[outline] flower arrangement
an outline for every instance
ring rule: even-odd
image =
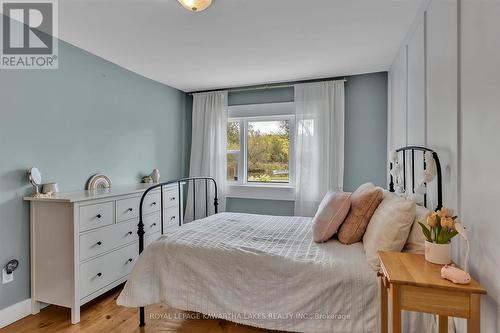
[[[427,226],[420,222],[418,222],[427,241],[431,243],[442,244],[447,244],[459,233],[454,229],[455,221],[459,216],[453,216],[453,210],[446,208],[441,208],[441,210],[434,212],[428,217],[426,222]]]

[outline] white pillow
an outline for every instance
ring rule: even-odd
[[[421,227],[418,223],[419,221],[425,225],[427,218],[432,212],[425,207],[417,205],[416,208],[416,216],[412,225],[411,230],[405,245],[404,244],[403,252],[413,253],[420,254],[424,254],[425,248],[425,236],[423,235]]]
[[[380,267],[378,255],[378,251],[401,251],[405,244],[415,217],[416,208],[416,204],[412,201],[407,200],[389,192],[384,192],[384,198],[374,213],[363,237],[363,243],[367,259],[374,270],[378,271]]]

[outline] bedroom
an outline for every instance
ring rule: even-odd
[[[0,327],[2,332],[136,331],[229,332],[261,332],[267,330],[314,332],[453,331],[500,332],[498,248],[495,208],[499,198],[496,173],[500,166],[498,94],[500,83],[499,1],[491,0],[227,1],[196,1],[197,11],[189,1],[41,1],[11,1],[2,1],[0,92],[0,265],[4,271],[0,288]],[[451,239],[451,259],[470,273],[474,283],[456,284],[438,276],[442,265],[429,263],[422,254],[425,238],[415,218],[416,207],[426,203],[429,212],[443,206],[454,210],[469,239],[457,235]],[[378,250],[392,250],[396,257],[422,260],[413,275],[445,288],[446,293],[434,298],[450,306],[422,309],[409,313],[408,301],[422,300],[430,287],[415,290],[395,284],[388,258],[378,259]],[[358,194],[364,191],[371,182],[370,192],[385,204],[374,204],[359,221],[360,232],[347,241]],[[322,213],[312,220],[328,190],[338,226],[319,235]],[[402,227],[401,210],[384,210],[391,199],[412,211]],[[412,234],[419,238],[416,257],[401,253]],[[213,177],[218,185],[216,207],[212,180],[175,182],[187,177]],[[432,150],[435,155],[418,150],[393,151],[412,145]],[[171,183],[151,190],[140,205],[140,198],[157,181]],[[139,305],[145,305],[144,326],[139,327]],[[376,242],[393,236],[391,246]],[[139,242],[144,243],[144,253],[138,258]],[[15,51],[37,43],[35,50]],[[195,206],[197,221],[190,224]],[[50,53],[39,50],[50,43]],[[84,190],[109,185],[111,189]],[[317,127],[307,120],[313,114]],[[387,233],[401,227],[401,234]]]

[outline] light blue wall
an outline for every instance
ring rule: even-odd
[[[294,210],[294,201],[276,200],[246,199],[240,198],[226,198],[226,211],[232,212],[249,213],[255,213],[269,215],[293,216]]]
[[[369,181],[385,188],[386,180],[386,170],[387,114],[387,72],[380,72],[360,75],[348,76],[345,88],[345,153],[344,190],[353,191],[362,183]],[[288,201],[248,199],[236,198],[227,198],[227,211],[279,215],[293,215],[294,209],[294,201]],[[253,91],[246,91],[230,93],[228,99],[230,105],[252,104],[294,101],[294,88],[284,88]]]
[[[345,117],[344,190],[353,191],[360,185],[366,182],[372,182],[376,185],[386,188],[387,160],[387,103],[388,95],[387,72],[351,76],[347,78],[345,89]]]
[[[20,262],[14,281],[5,285],[0,284],[0,309],[26,299],[30,297],[29,258],[29,206],[21,198],[32,190],[26,179],[26,169],[36,165],[42,172],[44,182],[58,182],[62,191],[83,189],[86,179],[95,172],[107,173],[114,185],[138,183],[142,175],[150,173],[153,168],[159,168],[163,180],[184,176],[184,128],[188,122],[185,118],[185,93],[140,76],[61,41],[59,47],[59,70],[0,70],[0,266],[4,265],[9,259],[17,258]],[[57,242],[57,234],[52,241]]]

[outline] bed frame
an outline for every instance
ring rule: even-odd
[[[210,177],[189,177],[156,184],[148,188],[143,194],[140,201],[139,212],[139,222],[138,226],[139,244],[139,255],[144,251],[144,240],[143,205],[145,198],[151,191],[159,188],[161,194],[161,234],[163,234],[164,227],[163,224],[163,187],[168,185],[177,184],[178,192],[180,200],[185,199],[180,197],[181,193],[181,186],[192,184],[193,202],[193,219],[196,219],[196,187],[197,183],[205,186],[205,218],[209,213],[209,185],[213,182],[214,196],[213,204],[216,214],[218,211],[218,193],[216,180]],[[433,157],[436,164],[437,174],[437,181],[438,203],[436,210],[439,210],[442,206],[442,184],[441,165],[437,153],[430,149],[424,147],[414,146],[408,146],[396,150],[397,154],[402,154],[403,168],[403,185],[405,192],[407,189],[407,177],[411,177],[412,181],[411,184],[415,184],[415,152],[421,152],[424,156],[427,151],[432,152]],[[139,307],[139,327],[145,326],[145,316],[144,307]],[[407,176],[406,165],[407,153],[410,157],[411,172]],[[392,174],[390,178],[389,190],[394,193],[394,183]],[[179,216],[184,213],[181,210],[182,205],[179,205]],[[424,205],[427,206],[427,198],[424,194]],[[425,170],[425,158],[423,167]],[[390,171],[393,165],[390,163]],[[411,193],[415,193],[414,188]]]
[[[409,146],[396,149],[397,154],[402,156],[403,178],[403,188],[405,192],[409,192],[407,187],[409,183],[407,180],[411,179],[412,188],[410,189],[411,193],[415,193],[414,183],[415,185],[415,160],[416,152],[422,154],[423,159],[423,169],[426,169],[425,154],[427,152],[431,152],[436,165],[437,187],[437,206],[435,210],[439,210],[443,207],[442,202],[442,176],[440,160],[436,152],[429,148],[418,146]],[[390,174],[389,192],[395,192],[394,185],[394,180],[392,174]],[[427,194],[424,194],[424,206],[427,207]],[[407,158],[409,158],[408,165],[411,169],[407,171]],[[389,172],[392,170],[393,164],[391,161]]]
[[[208,216],[209,212],[209,191],[210,183],[213,183],[214,194],[214,198],[213,202],[215,214],[218,214],[218,193],[216,180],[210,177],[189,177],[156,184],[148,188],[143,194],[140,201],[139,210],[139,222],[138,226],[139,246],[139,255],[144,251],[144,233],[145,235],[143,219],[143,202],[150,191],[160,188],[161,198],[160,214],[161,218],[161,234],[163,234],[164,228],[164,221],[163,210],[164,206],[163,187],[168,185],[177,184],[179,200],[183,200],[185,198],[181,198],[181,186],[192,185],[193,201],[193,220],[196,219],[196,187],[197,183],[205,186],[205,216]],[[139,307],[139,326],[141,327],[145,326],[145,316],[144,307]],[[179,205],[179,217],[185,212],[181,211],[183,205]],[[182,219],[179,218],[179,224],[180,224]]]

